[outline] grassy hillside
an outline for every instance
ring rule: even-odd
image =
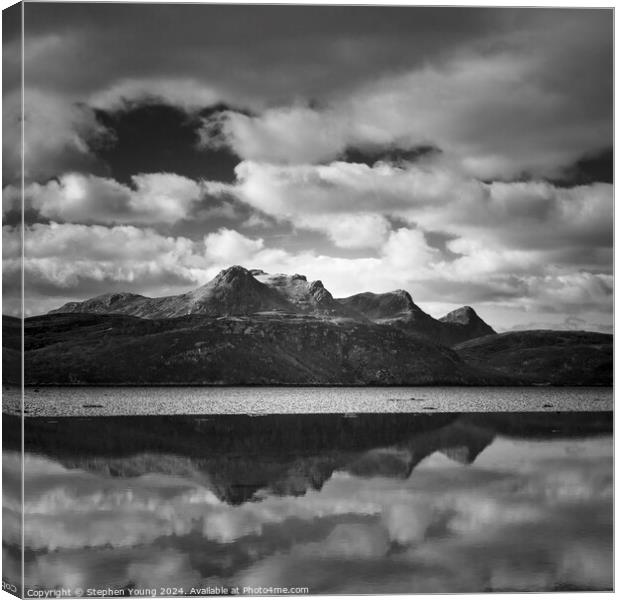
[[[25,382],[30,385],[61,384],[104,384],[350,385],[611,385],[613,378],[613,337],[607,334],[567,331],[525,331],[491,335],[464,342],[451,349],[432,342],[404,329],[383,324],[297,315],[266,314],[242,317],[207,317],[203,315],[190,315],[173,319],[144,319],[132,316],[72,313],[44,315],[25,319]],[[4,383],[20,383],[21,321],[10,317],[3,317],[3,361]]]
[[[454,347],[459,356],[467,363],[480,368],[491,368],[501,373],[515,377],[527,383],[536,384],[565,385],[611,385],[613,381],[613,335],[579,331],[534,330],[513,332],[487,336],[467,341]]]
[[[334,319],[273,315],[211,318],[198,315],[169,319],[143,319],[123,315],[52,314],[25,319],[26,340],[25,377],[27,384],[254,384],[265,385],[312,384],[316,385],[499,384],[507,382],[507,377],[485,374],[468,366],[451,350],[389,326]]]

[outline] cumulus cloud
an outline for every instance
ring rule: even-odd
[[[388,238],[391,228],[390,224],[386,218],[379,214],[361,213],[346,213],[335,216],[327,214],[323,215],[306,215],[295,224],[307,229],[313,229],[325,233],[335,246],[348,249],[381,248]]]
[[[215,182],[205,182],[206,190],[215,195],[233,194],[242,201],[277,220],[288,220],[295,226],[324,232],[336,246],[344,248],[380,248],[387,239],[391,227],[385,215],[398,213],[406,207],[423,206],[437,201],[437,197],[450,194],[456,182],[450,175],[430,172],[425,169],[408,170],[380,163],[372,167],[361,164],[335,162],[328,165],[299,165],[283,166],[245,161],[236,167],[237,183],[232,185]],[[467,194],[467,186],[463,185],[462,193]],[[471,184],[472,194],[479,191]]]
[[[210,106],[227,98],[222,93],[196,79],[190,78],[126,78],[115,82],[110,86],[96,91],[88,99],[87,103],[96,108],[113,111],[123,109],[127,103],[142,103],[156,100],[180,107],[188,111],[195,111],[206,106]]]
[[[275,250],[246,256],[251,263],[264,262],[264,268],[298,271],[303,267],[310,276],[320,278],[339,296],[366,290],[381,291],[407,286],[420,302],[494,303],[525,311],[569,312],[595,310],[602,314],[611,309],[613,279],[611,274],[613,187],[605,183],[563,188],[544,182],[485,183],[450,169],[441,157],[428,163],[396,166],[384,163],[369,165],[335,162],[325,165],[277,165],[245,161],[236,168],[237,180],[234,184],[207,182],[206,187],[214,196],[229,194],[277,220],[290,222],[296,228],[321,230],[338,247],[375,249],[367,258],[327,260],[309,253],[292,256]],[[442,249],[431,244],[436,231],[448,237]],[[346,284],[346,273],[355,273],[356,290]],[[389,221],[409,224],[394,229]]]
[[[425,307],[475,302],[481,310],[513,311],[494,326],[515,324],[517,311],[529,311],[526,321],[544,321],[555,313],[559,324],[569,313],[604,327],[611,324],[612,186],[599,183],[564,189],[533,178],[556,178],[579,158],[612,147],[613,20],[611,10],[469,9],[341,7],[153,6],[146,9],[136,6],[31,6],[23,56],[27,77],[25,96],[26,220],[109,227],[93,230],[94,248],[79,241],[78,229],[54,229],[58,242],[83,252],[73,257],[47,243],[50,225],[28,229],[27,238],[42,235],[50,254],[31,258],[27,270],[33,311],[121,287],[155,296],[195,287],[232,262],[278,271],[299,272],[324,280],[336,295],[407,287]],[[151,121],[128,136],[141,140],[140,169],[130,170],[120,132],[116,159],[104,164],[115,135],[97,120],[97,109],[109,115],[156,101],[180,108],[169,137],[183,124],[186,141],[149,154]],[[21,44],[17,35],[6,42],[7,85],[3,111],[4,212],[13,224],[20,196],[15,186],[20,174],[20,84]],[[165,158],[172,151],[179,165],[185,161],[174,149],[197,142],[208,149],[204,177],[229,180],[235,157],[223,144],[242,157],[235,184],[193,181],[161,170],[182,172]],[[104,236],[123,244],[115,226],[146,226],[145,237],[155,244],[151,259],[99,258]],[[10,232],[6,257],[8,288],[17,281],[19,247]],[[372,165],[346,163],[342,157],[367,159],[378,147],[391,149]],[[201,177],[199,152],[192,144],[191,176]],[[18,307],[18,297],[6,295],[8,310]],[[187,249],[170,252],[165,238]],[[246,236],[250,227],[260,227],[260,238]],[[205,38],[205,18],[216,24]],[[436,153],[415,152],[421,147],[435,147]],[[212,112],[218,102],[229,108]]]
[[[78,169],[101,171],[103,167],[92,148],[98,144],[109,142],[111,133],[98,123],[91,108],[83,103],[69,100],[58,94],[29,87],[24,90],[24,174],[27,181],[39,181],[48,179],[68,170]],[[5,182],[17,182],[21,177],[21,91],[13,91],[3,97],[3,177]]]
[[[444,168],[430,168],[413,165],[403,168],[379,162],[371,167],[367,165],[337,161],[324,165],[278,165],[244,160],[235,168],[237,181],[233,186],[212,181],[207,183],[208,189],[214,193],[235,193],[246,202],[267,213],[280,218],[293,218],[303,214],[348,213],[365,211],[393,213],[398,210],[418,206],[425,207],[452,198],[457,193],[465,200],[475,201],[479,196],[484,195],[484,187],[479,182],[465,178]]]
[[[283,8],[187,7],[171,9],[163,6],[150,8],[148,20],[137,8],[59,9],[53,14],[44,7],[33,7],[24,58],[31,85],[64,99],[68,106],[78,102],[108,109],[118,108],[123,102],[159,98],[191,111],[221,101],[259,111],[255,118],[232,110],[225,119],[226,139],[247,159],[283,162],[333,160],[347,145],[392,144],[406,148],[428,142],[437,145],[466,171],[484,177],[521,175],[522,171],[549,174],[589,152],[611,146],[612,103],[611,68],[613,37],[611,11],[472,9],[465,11],[427,8],[382,10],[377,8],[307,7]],[[204,15],[219,25],[204,39]],[[172,19],[184,25],[162,37],[161,32]],[[243,49],[229,41],[233,39],[244,39]]]
[[[365,291],[383,292],[401,288],[409,289],[415,300],[437,317],[445,312],[442,305],[434,312],[430,303],[437,301],[461,304],[470,300],[491,304],[495,303],[518,310],[547,310],[557,313],[589,310],[587,318],[604,319],[611,306],[613,280],[610,274],[575,270],[567,266],[552,268],[544,251],[516,251],[488,250],[472,245],[470,253],[448,262],[438,249],[429,245],[422,230],[404,227],[390,231],[376,256],[354,258],[334,257],[311,250],[292,252],[273,246],[263,238],[248,237],[233,229],[221,228],[197,241],[183,236],[165,236],[152,229],[132,226],[103,226],[53,222],[29,226],[25,233],[25,264],[28,315],[44,312],[66,302],[112,291],[130,291],[154,296],[181,293],[205,283],[223,269],[234,263],[271,272],[304,273],[311,280],[320,279],[337,298]],[[6,226],[3,231],[4,258],[3,271],[9,305],[18,286],[21,271],[19,229]]]
[[[133,175],[132,180],[133,187],[126,186],[112,179],[74,173],[63,174],[58,180],[52,180],[43,185],[35,183],[26,187],[24,194],[27,205],[38,211],[41,216],[50,220],[80,223],[152,224],[157,223],[172,224],[187,217],[202,195],[201,186],[193,180],[171,173],[156,173]]]
[[[286,164],[328,161],[343,153],[347,146],[391,145],[405,149],[431,144],[440,148],[462,171],[480,178],[515,177],[525,172],[537,175],[553,176],[588,152],[598,151],[611,145],[609,116],[589,115],[579,120],[572,119],[576,109],[573,95],[549,84],[540,74],[540,57],[532,54],[505,51],[481,54],[469,53],[442,64],[430,65],[401,74],[383,76],[327,103],[325,107],[289,106],[269,109],[255,117],[228,111],[218,118],[222,133],[237,154],[245,159]]]
[[[182,236],[176,237],[163,236],[152,229],[129,226],[104,227],[99,225],[61,224],[53,222],[49,224],[34,224],[25,230],[24,263],[27,315],[48,311],[67,301],[93,296],[113,290],[158,295],[169,293],[181,293],[206,282],[204,268],[205,262],[202,245]],[[21,265],[19,255],[9,250],[20,248],[20,229],[4,226],[3,231],[3,279],[6,285],[5,306],[19,296]]]
[[[182,257],[190,255],[195,244],[190,240],[180,237],[176,238],[161,236],[151,229],[126,226],[105,227],[97,225],[62,224],[50,223],[49,225],[35,224],[25,232],[25,241],[24,254],[26,259],[44,259],[50,257],[56,257],[65,259],[107,261],[120,267],[118,261],[135,259],[136,263],[158,256],[161,265],[161,253],[170,255],[169,266],[175,265],[177,260],[183,265]]]
[[[265,110],[258,118],[231,111],[226,111],[213,117],[203,120],[202,144],[207,147],[228,142],[237,155],[249,160],[280,163],[311,163],[334,158],[343,151],[348,142],[345,123],[335,115],[325,115],[318,111],[304,106],[293,106]],[[214,128],[218,132],[217,136],[213,136]]]
[[[592,324],[611,319],[612,186],[600,183],[564,189],[542,181],[502,182],[497,179],[555,175],[579,157],[611,145],[610,20],[603,11],[503,11],[461,12],[407,11],[334,13],[337,27],[317,9],[288,14],[290,26],[321,33],[322,44],[296,40],[294,60],[289,58],[289,31],[258,10],[256,21],[240,23],[227,9],[213,9],[222,21],[216,40],[203,47],[203,30],[194,28],[193,8],[184,9],[187,34],[173,37],[173,54],[162,53],[156,25],[170,18],[166,8],[154,9],[143,38],[102,8],[96,23],[92,12],[70,9],[61,21],[38,6],[24,53],[31,82],[26,95],[26,149],[28,177],[26,200],[41,220],[77,225],[148,226],[147,237],[183,241],[176,271],[163,244],[156,247],[151,260],[101,259],[87,247],[80,258],[61,259],[62,249],[31,259],[27,267],[34,305],[52,308],[58,299],[71,300],[129,285],[131,291],[160,295],[200,284],[233,262],[275,271],[301,272],[325,282],[336,295],[406,287],[425,306],[472,303],[499,309],[578,314]],[[224,110],[204,119],[199,136],[204,146],[230,145],[244,160],[236,168],[236,183],[197,182],[169,173],[138,174],[128,186],[105,176],[95,148],[111,136],[94,117],[93,106],[111,112],[156,98],[182,108],[198,122],[201,107],[223,101],[248,111]],[[413,154],[397,163],[354,164],[337,160],[351,149],[391,148],[397,152],[423,146],[438,148],[441,152]],[[10,89],[5,113],[7,173],[18,174],[19,92]],[[226,34],[230,29],[246,31],[252,53],[232,54]],[[290,228],[316,243],[277,242],[278,228]],[[82,48],[100,69],[82,70],[75,62],[76,48]],[[17,206],[18,190],[10,185],[3,192],[5,214]],[[431,23],[447,34],[441,44],[427,33]],[[115,53],[116,46],[138,48],[130,60]],[[8,278],[16,277],[18,263],[7,255]],[[117,237],[108,226],[94,235],[98,247],[103,236]],[[264,226],[258,239],[243,234],[252,226]],[[136,22],[134,9],[124,8],[127,23]],[[258,21],[275,35],[256,35]],[[223,54],[235,67],[221,72]],[[329,69],[321,68],[323,52],[330,56]],[[226,198],[243,207],[243,219]],[[30,228],[31,237],[52,229]],[[210,207],[209,195],[222,203]],[[68,243],[56,228],[59,244]]]
[[[251,239],[234,230],[222,228],[218,232],[207,235],[204,240],[206,257],[221,264],[231,263],[229,264],[244,263],[252,260],[253,257],[264,248],[264,242],[261,238],[255,239]]]
[[[453,252],[458,253],[475,243],[498,248],[556,250],[559,261],[563,252],[590,247],[611,247],[611,227],[613,186],[606,184],[594,184],[562,189],[546,182],[485,183],[454,171],[441,158],[429,164],[401,166],[378,163],[373,166],[340,162],[323,165],[277,165],[244,161],[236,169],[237,182],[233,185],[207,181],[205,188],[215,195],[232,194],[251,206],[278,219],[290,220],[296,226],[320,228],[331,234],[337,226],[333,224],[340,219],[357,219],[377,228],[385,215],[404,219],[429,231],[439,231],[459,237],[448,244]]]

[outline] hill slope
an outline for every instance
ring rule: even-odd
[[[25,319],[26,340],[25,375],[28,384],[94,383],[99,384],[307,384],[330,385],[499,384],[511,381],[503,375],[487,374],[467,365],[451,350],[387,326],[351,321],[333,321],[311,317],[292,316],[275,318],[267,316],[211,318],[195,315],[174,319],[144,319],[122,315],[55,314]]]
[[[579,331],[534,330],[503,333],[470,340],[454,347],[459,356],[469,364],[512,376],[532,384],[571,385],[611,385],[613,381],[613,335]]]

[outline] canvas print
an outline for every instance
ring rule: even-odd
[[[2,590],[23,598],[149,597],[611,591],[613,584],[613,9],[576,8],[278,5],[25,1],[3,10],[3,322],[2,333],[3,483]]]

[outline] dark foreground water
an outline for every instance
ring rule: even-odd
[[[152,595],[285,592],[366,594],[527,590],[609,590],[612,586],[612,413],[604,411],[590,412],[536,412],[401,414],[240,415],[28,418],[25,427],[25,583],[30,593],[62,588],[74,595]],[[4,415],[4,578],[18,583],[20,529],[20,419]]]

